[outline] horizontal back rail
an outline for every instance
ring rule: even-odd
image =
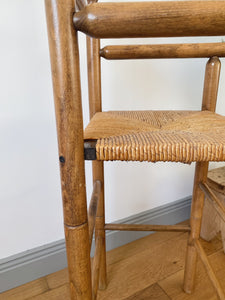
[[[207,43],[185,44],[163,44],[151,45],[122,45],[106,46],[100,50],[100,56],[106,59],[146,59],[153,58],[151,59],[166,58],[201,58],[205,57],[207,58],[215,56],[220,57],[225,57],[225,43]]]
[[[160,37],[193,36],[216,36],[225,35],[225,1],[153,1],[149,2],[99,3],[93,3],[85,7],[80,11],[74,14],[74,25],[76,29],[85,33],[90,36],[97,38],[118,38],[141,37]]]

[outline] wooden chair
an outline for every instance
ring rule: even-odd
[[[57,124],[62,191],[64,210],[65,233],[70,281],[71,299],[95,299],[98,288],[105,289],[107,285],[106,272],[105,230],[187,231],[189,234],[184,281],[184,292],[189,293],[193,292],[197,254],[201,259],[220,299],[225,299],[224,294],[214,274],[206,255],[199,242],[204,194],[210,197],[210,190],[206,182],[209,161],[225,161],[225,118],[215,113],[220,70],[220,57],[225,57],[225,43],[179,44],[123,46],[110,46],[100,49],[100,38],[165,37],[196,36],[214,36],[225,35],[225,1],[196,1],[120,3],[85,3],[85,0],[77,0],[75,5],[74,0],[45,0],[46,8]],[[105,224],[104,207],[104,179],[103,162],[109,160],[144,161],[171,161],[185,163],[196,162],[196,166],[190,222],[190,226],[180,226]],[[205,57],[209,58],[206,68],[202,107],[202,111],[159,111],[125,112],[101,112],[101,83],[100,60],[101,56],[107,59],[160,58],[188,58]],[[87,35],[88,72],[90,113],[91,121],[84,132],[83,128],[80,83],[79,59],[77,31],[82,31]],[[93,160],[93,192],[89,209],[87,214],[84,167],[84,158]],[[96,244],[92,270],[90,264],[90,250],[94,227]]]

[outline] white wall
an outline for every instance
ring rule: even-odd
[[[0,180],[1,184],[0,193],[0,259],[63,238],[63,226],[56,135],[50,68],[44,7],[44,1],[30,0],[0,0],[0,80],[1,84],[0,135],[1,157]],[[204,71],[205,59],[194,60],[132,61],[103,61],[102,67],[103,89],[103,110],[116,109],[200,109]],[[108,221],[119,219],[154,207],[180,199],[191,194],[194,166],[166,163],[149,164],[145,163],[114,163],[108,162],[106,166],[106,217]],[[80,36],[81,45],[82,87],[85,115],[88,116],[85,56],[86,52],[84,36]],[[225,114],[224,104],[225,88],[224,82],[225,76],[223,67],[218,102],[218,112]],[[86,163],[87,176],[88,198],[91,192],[91,162]],[[148,39],[144,40],[133,40],[132,43],[158,43],[166,41],[162,39]],[[192,41],[195,39],[181,39],[182,42]],[[210,39],[201,38],[202,42]],[[103,45],[111,42],[106,40]]]

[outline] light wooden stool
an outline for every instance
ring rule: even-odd
[[[220,231],[221,233],[224,251],[225,253],[225,167],[215,169],[208,171],[207,183],[211,191],[214,196],[209,198],[206,195],[203,211],[202,223],[200,236],[207,241],[212,240]]]
[[[209,161],[225,161],[225,117],[215,113],[220,71],[220,57],[225,57],[225,43],[212,43],[148,45],[107,46],[100,50],[100,38],[172,37],[199,36],[218,36],[225,35],[225,1],[169,1],[97,3],[93,0],[50,0],[45,0],[57,124],[65,230],[71,299],[82,300],[96,299],[98,288],[103,289],[107,288],[106,265],[105,230],[180,231],[189,232],[184,281],[184,292],[189,293],[193,292],[196,269],[197,253],[203,262],[219,299],[225,299],[224,293],[214,273],[199,241],[201,225],[204,195],[218,202],[206,182]],[[166,225],[106,224],[104,209],[104,167],[103,162],[108,160],[133,161],[196,163],[191,214],[190,219],[190,226]],[[202,105],[198,111],[120,111],[102,112],[101,91],[101,59],[194,58],[209,58],[206,66]],[[79,30],[87,35],[87,47],[90,123],[84,131],[83,127],[78,40],[76,35]],[[93,192],[88,213],[86,198],[84,160],[93,160]],[[90,250],[95,227],[95,252],[92,269],[90,262]]]

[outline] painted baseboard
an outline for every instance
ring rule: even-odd
[[[49,274],[65,268],[67,265],[65,245],[64,239],[34,249],[0,260],[0,292],[2,292]],[[118,221],[118,223],[123,223],[130,224],[134,223],[139,224],[175,224],[183,221],[189,218],[191,202],[191,196],[183,199],[140,213]],[[107,251],[123,245],[145,236],[149,234],[149,232],[136,232],[108,231],[106,235]]]

